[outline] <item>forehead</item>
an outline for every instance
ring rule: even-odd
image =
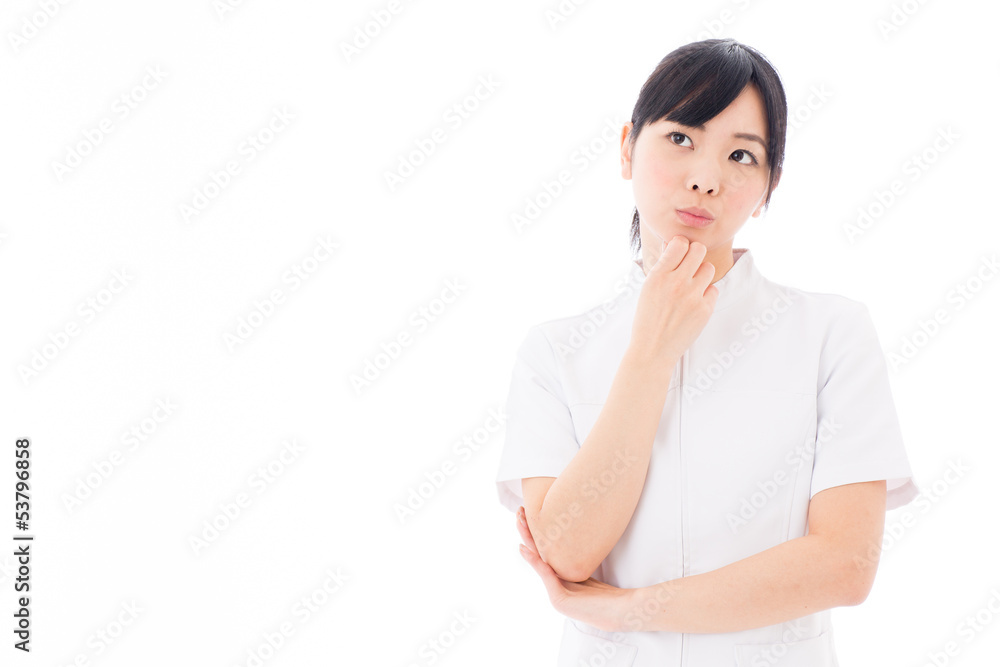
[[[763,99],[754,85],[748,85],[725,109],[701,126],[694,128],[712,133],[723,132],[727,134],[742,133],[751,133],[767,139],[767,119]],[[679,124],[662,118],[655,124]]]

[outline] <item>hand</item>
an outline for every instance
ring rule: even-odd
[[[553,606],[559,613],[605,631],[613,632],[629,630],[625,626],[625,619],[631,606],[631,594],[634,589],[621,589],[597,580],[592,577],[582,582],[572,582],[561,579],[549,565],[543,561],[538,553],[532,536],[528,527],[522,505],[516,512],[518,529],[524,545],[520,547],[522,555],[541,577]]]
[[[689,242],[685,236],[676,235],[668,242],[662,242],[659,256],[647,273],[640,293],[632,328],[632,334],[629,347],[657,366],[669,372],[702,331],[714,309],[719,289],[711,284],[715,271],[714,264],[703,260],[708,252],[706,246],[699,242]]]

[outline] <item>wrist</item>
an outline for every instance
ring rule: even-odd
[[[655,354],[631,344],[626,349],[623,362],[628,365],[631,371],[664,380],[669,381],[680,357],[659,353]]]
[[[624,631],[640,631],[645,632],[670,631],[674,630],[670,623],[673,613],[674,598],[678,592],[677,588],[679,580],[672,580],[645,587],[626,589],[626,594],[622,605],[624,609],[621,624]]]
[[[619,631],[626,632],[650,631],[649,614],[644,608],[647,597],[647,588],[635,588],[623,589],[623,599],[620,607],[621,613],[619,626]]]

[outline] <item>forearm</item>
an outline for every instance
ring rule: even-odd
[[[639,354],[629,349],[623,356],[603,408],[579,451],[549,488],[537,517],[528,515],[528,521],[542,557],[563,573],[572,573],[575,581],[586,579],[604,559],[623,534],[636,508],[646,477],[654,438],[661,419],[672,369],[666,371],[650,364]]]
[[[860,572],[832,541],[818,535],[808,535],[787,541],[757,554],[712,571],[669,581],[647,587],[632,589],[623,611],[623,628],[629,631],[664,631],[688,633],[724,633],[756,628],[784,622],[834,607],[855,604]]]

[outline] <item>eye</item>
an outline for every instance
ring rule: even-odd
[[[758,164],[758,159],[750,152],[745,150],[739,149],[741,150],[734,151],[733,155],[749,156],[751,160],[750,162],[745,162],[740,159],[737,160],[738,163],[743,164],[750,165],[754,165]]]
[[[677,132],[670,132],[667,136],[668,140],[669,140],[676,145],[683,146],[683,144],[678,143],[674,141],[674,137],[682,137],[685,139],[691,140],[685,134]]]
[[[746,165],[750,166],[759,164],[759,161],[753,153],[747,150],[739,149],[741,150],[734,151],[732,155],[738,156],[737,162]],[[687,147],[691,144],[687,144],[681,143],[685,140],[690,141],[690,137],[680,132],[669,132],[666,136],[672,144],[682,147]],[[745,156],[749,156],[749,161],[744,160]],[[681,136],[680,142],[674,139]]]

